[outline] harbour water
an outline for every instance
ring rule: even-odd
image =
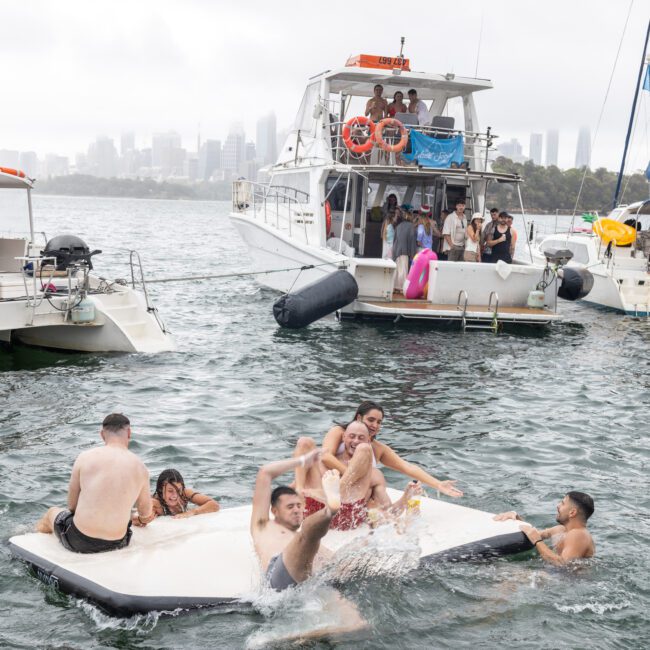
[[[430,329],[423,325],[321,321],[302,331],[279,330],[271,314],[274,293],[260,288],[252,277],[151,286],[153,299],[177,340],[178,352],[154,356],[65,354],[24,348],[0,351],[0,587],[2,592],[0,646],[15,648],[238,648],[271,638],[296,620],[306,627],[318,617],[317,592],[307,585],[305,603],[295,596],[257,601],[255,605],[172,616],[111,619],[92,606],[44,586],[8,554],[7,538],[28,531],[47,506],[64,503],[71,464],[78,453],[99,442],[99,422],[110,411],[126,412],[133,422],[133,450],[143,458],[154,477],[167,466],[181,470],[189,486],[216,497],[223,508],[249,502],[258,465],[289,454],[298,435],[322,436],[332,422],[349,419],[360,400],[372,398],[385,405],[387,418],[379,436],[407,458],[439,477],[459,479],[464,505],[496,512],[513,508],[541,527],[554,524],[556,502],[571,488],[592,493],[597,507],[590,524],[596,543],[597,557],[570,571],[547,568],[535,554],[484,563],[441,565],[419,573],[408,572],[409,548],[400,548],[404,561],[343,588],[372,626],[363,640],[314,646],[350,648],[496,648],[641,648],[649,646],[650,505],[648,424],[650,377],[650,323],[576,304],[560,303],[566,320],[543,331],[522,330],[498,335]],[[247,251],[227,220],[228,203],[132,200],[35,196],[37,227],[50,235],[72,232],[105,252],[96,259],[96,272],[109,278],[127,277],[127,248],[140,250],[147,276],[162,277],[247,270]],[[387,470],[389,485],[402,488],[406,479]]]

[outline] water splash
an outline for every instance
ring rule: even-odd
[[[582,604],[570,605],[554,605],[557,610],[566,613],[578,614],[584,611],[589,611],[598,615],[602,615],[608,612],[617,611],[627,608],[631,606],[631,602],[627,601],[619,603],[602,603],[590,602]]]
[[[150,612],[146,614],[137,614],[127,618],[118,618],[110,616],[94,605],[83,599],[71,598],[71,602],[83,612],[94,624],[98,631],[111,630],[115,630],[132,631],[139,635],[145,635],[151,632],[156,626],[159,620],[162,615],[176,616],[184,610],[179,609],[172,611]]]

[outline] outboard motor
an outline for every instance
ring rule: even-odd
[[[352,274],[345,270],[338,270],[317,281],[312,283],[293,293],[285,294],[276,301],[273,306],[274,317],[280,326],[288,328],[301,328],[351,303],[357,298],[359,289],[356,280]]]
[[[91,252],[89,248],[83,240],[76,236],[67,234],[54,237],[48,241],[45,248],[41,253],[43,257],[55,258],[56,262],[55,266],[57,271],[64,271],[74,264],[82,262],[86,264],[89,270],[92,270],[92,266],[91,257],[102,252],[101,250],[95,250]]]
[[[562,298],[566,300],[573,301],[584,298],[591,291],[594,281],[592,273],[586,269],[573,267],[565,267],[558,270],[558,277],[561,278],[562,282],[558,290],[558,297]]]

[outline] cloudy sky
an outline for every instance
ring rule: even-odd
[[[650,9],[647,0],[490,0],[381,2],[353,3],[335,0],[326,2],[190,0],[58,0],[0,3],[0,52],[3,62],[0,149],[34,150],[41,156],[50,151],[72,156],[100,134],[118,138],[123,131],[135,131],[137,147],[148,145],[154,132],[176,129],[188,149],[194,149],[199,125],[202,137],[224,138],[232,121],[241,121],[252,139],[257,117],[272,108],[277,114],[279,128],[290,124],[297,109],[307,77],[341,65],[354,53],[396,54],[403,34],[413,70],[482,77],[492,79],[495,89],[477,94],[480,127],[490,126],[504,139],[518,137],[527,153],[529,134],[555,128],[560,130],[560,166],[573,166],[578,128],[589,125],[593,138],[630,6],[631,11],[608,100],[593,149],[593,165],[618,168]],[[643,93],[630,168],[645,168],[649,156],[648,134],[649,92]]]

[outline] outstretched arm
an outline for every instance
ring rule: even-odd
[[[185,518],[197,515],[213,512],[217,512],[219,509],[219,505],[217,501],[206,495],[196,492],[192,492],[189,488],[185,488],[185,497],[192,503],[197,505],[198,507],[176,515],[173,517],[176,519]]]
[[[295,458],[273,462],[262,466],[258,472],[254,491],[251,518],[251,530],[263,528],[269,520],[269,511],[271,503],[272,481],[279,476],[299,466],[308,467],[318,460],[320,450],[317,449],[305,455]]]
[[[458,497],[463,496],[463,492],[455,487],[455,481],[450,480],[442,481],[432,476],[418,466],[408,462],[403,459],[388,446],[380,443],[381,452],[378,459],[383,465],[406,475],[451,497]]]

